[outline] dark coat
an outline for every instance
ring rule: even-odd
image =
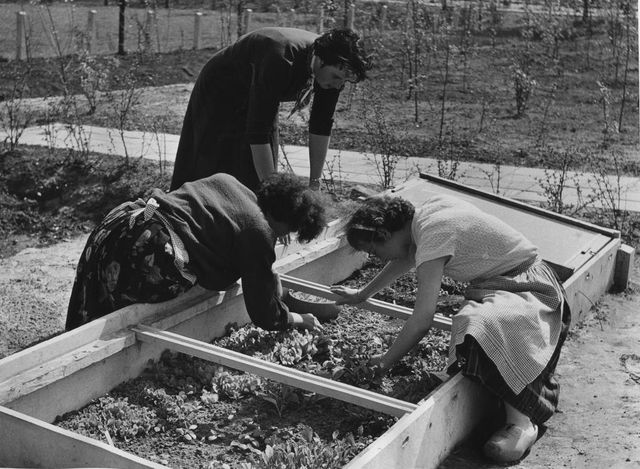
[[[232,45],[219,51],[204,66],[194,86],[185,116],[174,168],[171,190],[179,188],[183,183],[221,172],[230,174],[254,191],[258,182],[249,144],[270,144],[274,155],[274,165],[277,169],[278,139],[278,111],[281,102],[294,101],[312,80],[310,67],[311,47],[317,35],[307,31],[290,28],[263,28],[245,35]],[[320,135],[330,135],[333,122],[333,114],[341,91],[334,89],[324,89],[315,85],[308,132]]]

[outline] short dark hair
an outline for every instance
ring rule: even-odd
[[[355,250],[361,250],[362,246],[374,241],[384,241],[382,230],[393,232],[402,230],[406,223],[412,220],[415,213],[415,207],[409,201],[397,196],[384,195],[371,197],[363,202],[350,216],[345,226],[344,231],[348,242]]]
[[[271,215],[276,221],[286,223],[292,231],[297,233],[297,239],[301,242],[306,243],[318,237],[327,225],[327,216],[325,210],[326,204],[323,200],[322,195],[310,189],[307,180],[291,173],[275,173],[263,181],[259,186],[256,192],[258,204],[263,212]]]
[[[343,65],[347,67],[354,76],[353,82],[360,82],[367,78],[366,72],[372,67],[372,60],[370,55],[367,55],[360,37],[357,33],[348,28],[335,28],[325,32],[314,41],[312,48],[314,54],[326,65]]]

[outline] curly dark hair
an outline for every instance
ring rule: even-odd
[[[372,62],[371,55],[367,55],[360,37],[357,33],[350,29],[346,28],[335,28],[325,32],[314,41],[312,48],[313,53],[326,65],[331,65],[336,66],[343,65],[347,67],[354,77],[350,80],[356,83],[365,80],[367,77],[366,73],[372,66]]]
[[[297,233],[297,240],[306,244],[320,235],[327,224],[327,216],[325,210],[326,205],[322,195],[310,189],[306,180],[291,173],[275,173],[261,183],[256,192],[258,204],[262,211],[271,215],[276,221],[286,223],[292,231]]]
[[[374,241],[384,241],[382,230],[393,232],[401,230],[407,222],[412,220],[415,212],[415,207],[408,201],[400,197],[384,195],[371,197],[363,202],[350,216],[344,230],[348,242],[355,250],[362,250],[362,247]]]

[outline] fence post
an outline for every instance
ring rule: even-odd
[[[381,34],[383,33],[386,25],[387,16],[387,12],[388,8],[387,5],[383,5],[381,10],[380,17],[379,29]]]
[[[16,16],[17,21],[16,38],[16,60],[22,60],[23,56],[23,48],[26,56],[26,27],[25,22],[26,16],[26,12],[22,11],[19,11]]]
[[[244,32],[245,34],[249,32],[251,27],[252,17],[252,9],[245,9],[244,20]]]
[[[294,8],[290,9],[289,23],[289,27],[295,27],[296,17],[296,13]]]
[[[193,49],[196,50],[200,49],[201,41],[201,19],[203,14],[200,12],[196,12],[195,14],[194,25],[194,40]]]
[[[324,9],[321,5],[318,10],[317,32],[320,35],[324,29],[324,19],[325,21],[324,14]]]
[[[351,29],[352,31],[354,28],[355,6],[355,3],[354,5],[353,3],[349,5],[347,20],[347,28]]]
[[[144,47],[146,51],[151,51],[152,47],[152,36],[153,30],[155,23],[155,10],[148,10],[146,16],[146,20],[144,30]],[[158,47],[158,52],[160,52],[159,49],[159,44]]]
[[[92,48],[96,35],[96,27],[95,20],[96,10],[89,10],[88,15],[86,35],[86,49],[88,54],[92,54],[93,50]]]
[[[125,15],[126,7],[127,0],[119,0],[118,33],[118,55],[126,55],[125,40],[125,23],[126,19]]]

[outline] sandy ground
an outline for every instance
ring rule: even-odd
[[[527,469],[551,468],[600,469],[628,469],[640,467],[640,286],[639,263],[637,258],[632,287],[626,293],[606,295],[596,311],[573,330],[563,352],[558,369],[562,390],[559,412],[548,422],[548,427],[527,458],[512,467]],[[0,357],[8,355],[62,331],[75,266],[86,237],[81,237],[52,247],[27,249],[12,257],[0,260]],[[493,468],[481,457],[479,444],[471,443],[456,451],[441,467],[448,469]]]

